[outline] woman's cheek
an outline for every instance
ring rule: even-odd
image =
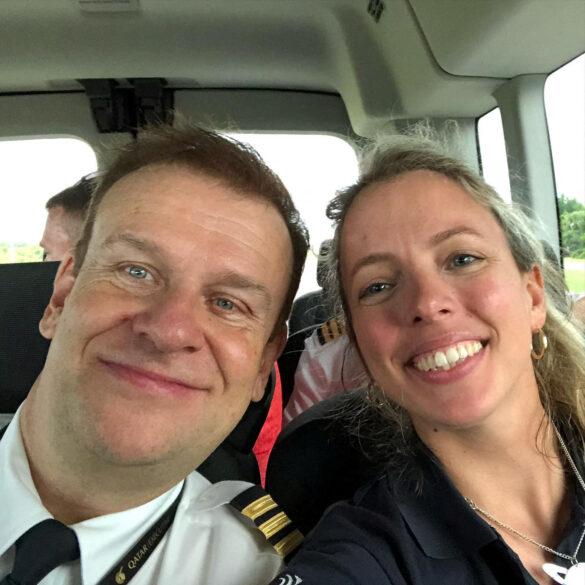
[[[397,328],[379,315],[361,319],[357,326],[354,322],[354,329],[359,347],[367,362],[367,366],[371,369],[378,363],[385,362],[392,354],[396,348],[397,342]]]

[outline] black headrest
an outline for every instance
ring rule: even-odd
[[[0,413],[14,413],[25,398],[44,364],[49,344],[39,333],[38,324],[52,293],[53,282],[59,262],[41,262],[40,263],[0,264]],[[268,414],[275,387],[274,368],[269,378],[262,401],[251,403],[240,423],[199,469],[211,482],[223,479],[244,479],[255,483],[259,481],[259,472],[252,449]]]
[[[49,344],[39,333],[38,325],[52,292],[53,282],[59,262],[38,262],[40,263],[0,264],[0,413],[14,413],[26,396],[44,364]]]
[[[329,305],[329,301],[324,292],[321,290],[307,293],[297,298],[293,303],[289,320],[289,336],[308,327],[326,322],[334,315]]]

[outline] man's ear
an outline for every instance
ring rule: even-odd
[[[260,368],[253,391],[251,399],[254,403],[260,401],[264,395],[266,384],[273,365],[284,349],[287,339],[287,329],[286,324],[283,324],[278,331],[267,343],[264,349]]]
[[[67,254],[60,263],[54,282],[52,295],[39,324],[39,330],[42,336],[48,339],[52,339],[54,335],[56,327],[61,315],[65,301],[72,289],[75,279],[73,272],[74,266],[74,259],[71,254]]]
[[[526,275],[526,288],[528,295],[531,318],[531,328],[533,333],[537,332],[544,326],[546,319],[546,308],[545,289],[542,274],[540,267],[534,265]]]

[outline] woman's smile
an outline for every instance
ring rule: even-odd
[[[442,370],[447,371],[459,365],[469,358],[477,354],[483,347],[482,342],[475,340],[460,342],[454,345],[422,355],[417,356],[412,360],[412,364],[415,368],[424,372]]]

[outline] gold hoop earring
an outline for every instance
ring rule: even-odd
[[[384,395],[383,393],[373,380],[370,380],[366,387],[366,400],[372,407],[377,408],[382,408],[384,405]]]
[[[531,347],[531,357],[537,361],[542,359],[547,349],[548,345],[548,340],[546,335],[542,329],[539,329],[538,334],[539,340],[540,352],[536,353],[532,344]]]

